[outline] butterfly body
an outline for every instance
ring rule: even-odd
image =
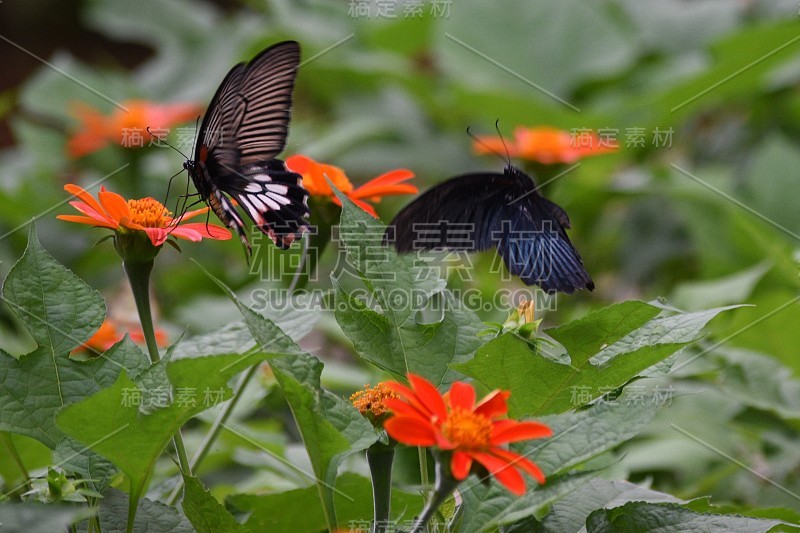
[[[455,177],[433,187],[401,211],[390,224],[387,236],[393,239],[398,252],[428,249],[470,250],[479,251],[496,247],[510,272],[529,285],[536,284],[548,292],[559,291],[570,293],[578,289],[593,290],[594,284],[585,269],[578,253],[570,241],[565,230],[571,226],[568,215],[561,207],[542,196],[533,179],[519,169],[509,165],[502,174],[494,172],[472,173]]]
[[[308,229],[306,220],[309,216],[308,194],[302,186],[302,176],[292,172],[276,156],[283,150],[288,129],[294,83],[300,57],[300,46],[292,40],[268,47],[247,64],[241,63],[233,67],[216,92],[202,121],[194,157],[184,163],[201,199],[207,203],[220,220],[237,233],[249,251],[250,247],[243,218],[236,209],[236,204],[245,212],[259,230],[270,237],[278,247],[287,248]]]

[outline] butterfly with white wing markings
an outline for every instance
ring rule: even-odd
[[[284,41],[268,47],[247,63],[239,63],[231,69],[216,92],[201,123],[194,158],[184,163],[202,200],[206,202],[219,219],[239,235],[249,254],[251,246],[246,234],[246,226],[234,204],[239,204],[259,230],[270,237],[277,247],[286,249],[308,229],[308,192],[302,187],[302,176],[290,171],[277,156],[284,149],[290,117],[294,84],[300,60],[300,45],[294,41]]]

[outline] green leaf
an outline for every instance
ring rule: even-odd
[[[58,425],[66,433],[109,460],[127,475],[130,481],[131,509],[135,508],[136,503],[144,492],[154,464],[176,431],[192,417],[219,402],[230,398],[231,392],[226,385],[230,378],[267,357],[263,354],[251,355],[230,354],[172,361],[166,364],[166,371],[172,390],[146,391],[123,371],[114,384],[85,399],[62,410],[58,417]],[[167,398],[171,392],[173,399],[168,405],[155,409],[153,405],[142,405],[151,411],[144,413],[138,404],[145,398]]]
[[[403,379],[408,372],[419,374],[438,385],[452,381],[456,378],[448,368],[449,364],[466,360],[482,343],[477,334],[485,328],[478,317],[445,289],[445,283],[432,270],[418,265],[420,261],[413,254],[399,255],[382,243],[385,226],[356,206],[346,196],[338,195],[343,204],[340,226],[340,242],[346,252],[347,265],[353,267],[367,289],[344,289],[345,273],[333,280],[336,291],[335,316],[342,329],[351,340],[358,354],[371,363]],[[419,316],[422,311],[433,305],[442,307],[440,319],[432,323],[421,323]],[[377,304],[374,308],[366,304],[361,295],[374,300]]]
[[[593,313],[583,318],[546,332],[566,348],[570,358],[570,365],[561,364],[541,356],[531,344],[512,334],[505,334],[489,342],[478,350],[473,360],[461,365],[454,365],[457,370],[476,379],[489,388],[510,390],[509,413],[511,417],[532,416],[559,413],[575,408],[614,390],[642,372],[698,338],[701,329],[715,316],[726,308],[654,318],[660,312],[659,308],[640,302],[624,302]]]
[[[538,420],[553,429],[553,438],[529,441],[516,447],[517,451],[539,464],[547,475],[562,473],[610,450],[634,437],[646,428],[653,419],[660,407],[658,403],[646,400],[638,395],[626,391],[612,403],[599,403],[584,410],[545,417]]]
[[[3,285],[3,297],[8,306],[30,332],[37,344],[37,349],[16,359],[0,350],[0,429],[31,437],[54,449],[64,435],[55,425],[55,415],[64,406],[82,399],[112,384],[123,369],[135,375],[148,366],[147,358],[128,340],[123,340],[101,356],[84,362],[68,358],[70,351],[84,343],[101,326],[105,313],[105,305],[101,296],[59,263],[42,248],[36,236],[35,227],[31,225],[28,246],[23,256],[13,267]]]
[[[585,525],[587,517],[595,510],[600,509],[614,508],[630,501],[683,503],[679,499],[669,494],[652,490],[621,480],[610,481],[599,477],[590,480],[573,492],[553,504],[550,511],[542,521],[542,531],[556,533],[566,531],[580,531]]]
[[[181,533],[195,533],[194,529],[187,519],[175,508],[164,504],[146,499],[141,499],[138,504],[135,520],[132,533],[151,533],[160,532]],[[101,530],[105,532],[118,532],[127,531],[128,496],[124,493],[115,489],[107,489],[103,494],[100,504],[99,518]]]
[[[225,501],[238,511],[250,513],[245,524],[254,531],[262,531],[296,533],[316,533],[326,528],[326,521],[319,503],[316,487],[307,487],[280,493],[262,495],[242,494],[230,496]],[[372,514],[371,480],[352,473],[344,473],[336,480],[336,491],[334,495],[339,528],[346,528],[354,526],[368,528]],[[391,520],[398,522],[410,520],[421,511],[423,501],[419,494],[406,492],[396,489],[392,491],[391,506]]]
[[[597,474],[589,472],[559,477],[548,480],[544,486],[531,488],[521,497],[513,495],[503,487],[494,482],[487,486],[477,481],[474,476],[470,476],[458,490],[463,498],[462,515],[459,524],[459,531],[465,533],[489,531],[496,531],[499,525],[512,523],[534,515],[540,512],[553,502],[581,486]]]
[[[622,531],[646,531],[654,533],[680,531],[697,531],[726,533],[730,531],[760,533],[765,532],[783,522],[776,520],[771,520],[732,515],[706,514],[696,512],[674,503],[660,503],[631,502],[612,509],[599,509],[587,517],[586,524],[588,533],[600,533]]]
[[[296,421],[314,471],[314,479],[329,526],[336,523],[333,488],[335,484],[338,466],[347,455],[365,449],[378,438],[372,426],[349,402],[321,388],[320,377],[323,365],[317,358],[307,353],[269,319],[244,305],[228,287],[206,272],[209,277],[229,296],[241,312],[250,333],[265,353],[285,356],[270,360],[270,365],[282,389]]]
[[[182,505],[185,514],[198,533],[250,533],[251,529],[237,522],[231,513],[212,496],[205,488],[200,480],[195,477],[184,476],[184,494]]]
[[[670,301],[672,305],[685,310],[697,310],[705,307],[734,304],[747,301],[756,285],[770,269],[770,265],[765,261],[750,268],[718,279],[686,282],[681,284],[676,288]]]
[[[74,506],[32,503],[0,503],[0,530],[12,532],[41,533],[51,533],[57,531],[66,531],[68,527],[80,520],[92,515],[93,511],[89,509]]]

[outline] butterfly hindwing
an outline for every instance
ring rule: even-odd
[[[511,274],[518,276],[527,284],[537,284],[547,291],[561,291],[570,293],[577,289],[593,289],[594,285],[565,231],[569,224],[569,218],[563,209],[541,196],[531,178],[510,166],[504,173],[477,173],[458,176],[432,188],[401,211],[390,224],[386,237],[393,240],[398,251],[407,252],[417,249],[485,250],[496,246]]]

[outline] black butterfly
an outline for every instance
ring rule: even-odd
[[[243,209],[261,231],[270,237],[277,246],[286,249],[308,229],[305,219],[309,218],[308,193],[302,186],[302,177],[288,169],[276,156],[283,150],[288,130],[294,83],[300,60],[300,45],[293,41],[285,41],[265,49],[247,64],[239,63],[231,69],[216,92],[202,121],[194,157],[184,163],[200,196],[226,225],[237,232],[249,252],[251,248],[246,235],[245,225],[231,198]]]
[[[594,284],[586,270],[578,253],[571,243],[565,231],[571,225],[568,216],[562,208],[542,196],[531,177],[509,164],[502,174],[493,172],[467,174],[455,177],[433,187],[406,207],[396,216],[387,229],[387,241],[393,240],[398,251],[403,252],[426,249],[481,250],[497,247],[509,271],[528,285],[536,284],[549,292],[559,291],[571,293],[578,289],[593,290]]]

